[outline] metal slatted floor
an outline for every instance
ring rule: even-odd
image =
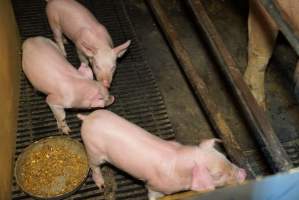
[[[91,10],[100,22],[106,26],[112,37],[115,45],[120,44],[131,38],[132,42],[129,50],[124,58],[119,61],[116,74],[112,84],[111,93],[116,96],[116,101],[109,109],[164,139],[174,139],[174,133],[172,126],[168,118],[164,103],[151,71],[145,59],[127,15],[123,2],[119,0],[87,0],[81,2]],[[48,136],[58,135],[57,125],[52,113],[45,102],[45,96],[33,89],[22,72],[21,77],[18,124],[17,135],[15,160],[25,147],[35,141]],[[29,37],[38,36],[52,37],[45,13],[46,2],[42,0],[13,0],[13,6],[21,36],[22,41]],[[119,170],[112,168],[115,173],[116,186],[115,199],[147,199],[147,193],[142,183],[132,178]],[[67,199],[104,199],[103,193],[99,191],[89,175],[85,183],[77,192]],[[80,132],[81,121],[75,116],[79,112],[87,113],[90,111],[74,110],[67,110],[67,122],[72,131],[70,136],[81,141]],[[69,61],[78,68],[79,63],[73,43],[69,43],[66,47]],[[16,184],[13,179],[12,192],[13,199],[32,199],[28,195],[24,194]]]

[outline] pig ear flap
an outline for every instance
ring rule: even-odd
[[[210,173],[208,170],[204,165],[196,163],[192,169],[192,179],[191,190],[198,191],[211,190],[215,189],[215,185],[214,185],[212,177],[211,178]]]
[[[113,49],[114,53],[117,55],[117,59],[118,58],[122,57],[127,50],[130,45],[131,41],[132,40],[129,40],[124,43],[114,48]]]
[[[81,63],[80,67],[78,69],[79,73],[83,76],[84,76],[84,78],[91,80],[93,80],[93,75],[92,71],[89,66],[88,67],[85,63]]]
[[[209,149],[214,148],[214,147],[217,141],[219,143],[223,142],[219,139],[215,138],[211,139],[207,139],[202,141],[199,146],[200,148],[204,148]]]

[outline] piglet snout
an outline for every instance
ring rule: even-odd
[[[242,183],[246,178],[246,174],[247,175],[245,170],[241,168],[241,169],[238,170],[237,175],[237,180],[240,182],[238,183]]]

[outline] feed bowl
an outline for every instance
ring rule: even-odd
[[[19,155],[15,165],[15,169],[14,172],[17,183],[23,191],[33,197],[40,199],[59,199],[67,197],[76,191],[84,182],[89,172],[88,161],[84,146],[79,142],[66,136],[54,136],[52,137],[44,138],[30,145]]]

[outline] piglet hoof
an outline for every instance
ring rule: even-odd
[[[92,176],[93,179],[95,183],[101,192],[103,192],[105,188],[105,184],[103,183],[105,183],[101,173],[99,170],[98,166],[97,168],[92,168],[93,171]]]
[[[65,38],[63,38],[63,44],[68,44],[68,40]]]
[[[67,58],[67,54],[65,50],[63,51],[62,52],[65,58],[66,56]]]
[[[62,130],[63,133],[69,135],[69,131],[70,133],[71,131],[69,127],[63,127]]]
[[[60,122],[58,122],[58,126],[61,131],[65,134],[69,135],[69,132],[71,132],[71,130],[66,123],[65,119],[64,121]]]
[[[64,47],[60,48],[59,49],[61,53],[62,53],[64,57],[67,57],[67,54],[64,48]]]
[[[98,187],[101,192],[104,192],[105,188],[105,187],[104,183],[98,183],[96,182],[97,187]]]
[[[154,191],[149,188],[148,189],[148,199],[151,200],[156,200],[164,196],[164,194],[159,192]]]
[[[100,186],[100,188],[103,192],[105,189],[105,185],[104,184]]]

